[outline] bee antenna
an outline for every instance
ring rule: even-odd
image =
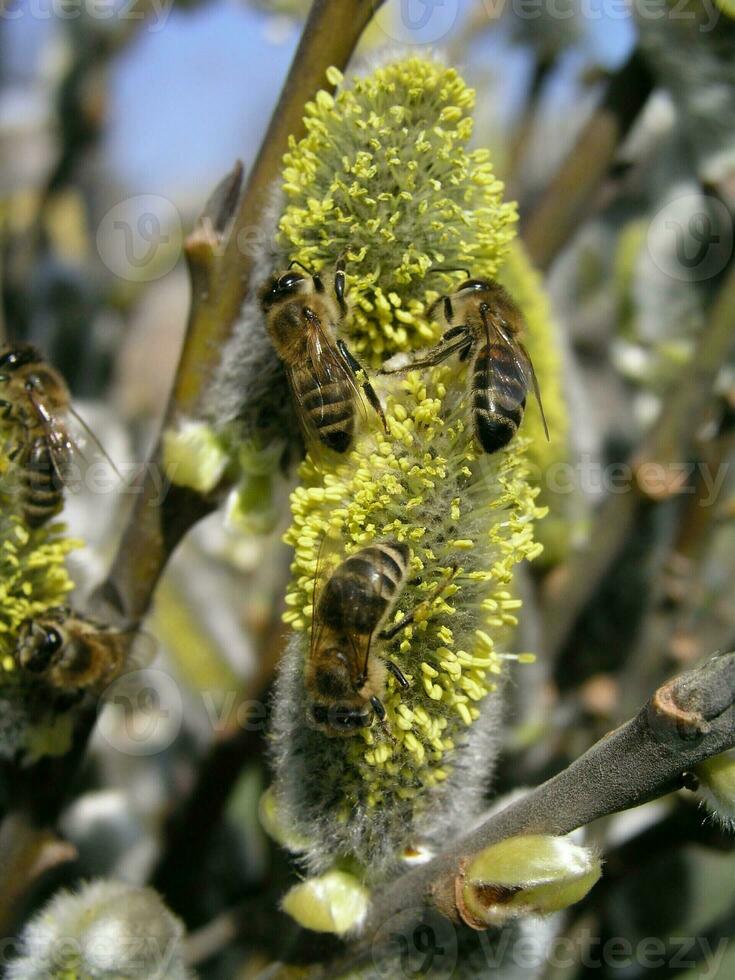
[[[303,270],[310,276],[313,276],[314,274],[313,270],[311,269],[299,260],[294,260],[289,263],[288,269],[290,270],[295,266],[299,266]]]
[[[122,481],[123,477],[114,462],[92,430],[89,426],[74,408],[70,405],[68,408],[69,412],[73,415],[97,447],[101,453],[108,462],[119,479]]]
[[[427,275],[432,275],[438,273],[445,273],[462,272],[469,279],[471,274],[469,269],[465,267],[447,267],[435,266],[427,270]]]

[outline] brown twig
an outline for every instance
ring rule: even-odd
[[[617,150],[648,98],[653,88],[653,80],[640,52],[635,51],[623,67],[612,77],[603,100],[583,129],[574,147],[526,222],[522,224],[521,233],[531,258],[540,269],[547,269],[583,221],[589,217],[591,203],[614,158]]]
[[[555,657],[563,647],[577,619],[622,548],[636,521],[640,508],[670,497],[680,489],[681,472],[676,465],[688,459],[695,436],[713,396],[714,380],[735,343],[735,265],[729,272],[718,294],[705,327],[699,336],[695,353],[664,400],[658,419],[630,461],[636,484],[636,490],[610,495],[601,505],[589,538],[589,546],[572,557],[566,565],[556,570],[546,587],[544,597],[546,655]]]
[[[77,854],[74,846],[57,838],[51,831],[36,828],[32,814],[20,811],[6,818],[0,826],[0,879],[3,884],[0,894],[0,921],[3,937],[12,935],[18,922],[22,920],[24,900],[32,887],[48,872],[60,865],[74,860]]]
[[[357,943],[344,955],[309,975],[316,980],[340,977],[370,957],[380,957],[387,933],[401,932],[416,922],[425,906],[433,904],[436,897],[454,893],[456,881],[467,858],[504,839],[524,834],[564,835],[596,820],[666,794],[679,787],[682,774],[707,758],[735,746],[735,652],[713,658],[699,668],[678,676],[659,689],[633,719],[604,738],[566,769],[492,817],[428,863],[398,878],[374,896],[371,913]]]

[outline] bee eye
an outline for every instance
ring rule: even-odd
[[[45,638],[40,648],[40,653],[49,657],[58,652],[61,648],[63,644],[63,640],[61,634],[54,628],[47,628],[45,632]]]
[[[284,290],[288,290],[292,288],[304,279],[304,277],[301,273],[295,272],[289,272],[281,276],[278,282],[278,288]]]
[[[458,292],[481,290],[487,288],[487,283],[481,280],[475,279],[468,279],[461,284],[458,288]]]

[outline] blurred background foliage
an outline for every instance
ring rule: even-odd
[[[541,499],[552,507],[545,560],[527,574],[518,649],[538,651],[538,661],[512,689],[498,791],[533,785],[565,766],[633,710],[670,673],[735,642],[735,484],[731,473],[735,395],[731,363],[724,362],[690,459],[707,462],[722,483],[642,504],[614,562],[556,649],[547,649],[544,616],[553,615],[554,580],[570,550],[589,544],[595,506],[604,495],[599,465],[625,463],[682,376],[732,256],[735,189],[735,27],[725,2],[676,4],[683,18],[651,15],[672,8],[639,0],[633,12],[611,3],[559,3],[527,18],[510,4],[445,0],[442,26],[407,30],[399,0],[390,0],[363,39],[356,61],[371,60],[405,42],[442,51],[478,91],[474,145],[488,147],[525,222],[616,71],[640,44],[654,87],[573,238],[545,275],[568,410],[572,485],[554,505],[548,484]],[[153,0],[99,6],[81,3],[63,18],[48,4],[7,0],[0,6],[0,215],[4,328],[11,339],[37,342],[66,377],[89,422],[115,460],[143,460],[163,411],[186,320],[189,285],[180,247],[209,191],[238,157],[251,164],[298,41],[306,0],[189,0],[156,6]],[[156,667],[161,705],[153,751],[135,756],[113,710],[94,737],[81,792],[62,816],[61,829],[79,855],[46,879],[35,904],[60,886],[101,873],[156,886],[189,929],[191,955],[202,978],[252,977],[285,946],[295,927],[275,909],[296,874],[284,855],[260,828],[257,803],[268,781],[263,715],[282,636],[280,614],[290,555],[280,540],[289,518],[284,508],[279,526],[263,537],[226,528],[219,513],[204,520],[180,547],[159,591],[150,628],[162,645]],[[693,798],[680,793],[592,828],[607,861],[603,882],[560,925],[577,951],[570,967],[547,966],[545,980],[704,976],[725,980],[735,972],[735,946],[730,941],[735,923],[735,854],[731,838],[704,817]],[[119,492],[70,496],[67,515],[73,533],[89,542],[71,569],[80,586],[93,585],[105,568],[131,500]],[[658,939],[673,953],[678,937],[697,937],[684,957],[692,966],[650,968],[638,957],[592,969],[584,951],[591,938]],[[715,970],[704,948],[723,953]]]

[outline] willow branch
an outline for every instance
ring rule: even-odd
[[[572,557],[566,565],[556,571],[546,587],[544,598],[546,655],[553,657],[562,649],[577,619],[622,548],[635,523],[640,507],[670,496],[679,489],[677,482],[682,476],[675,465],[687,460],[707,408],[712,401],[715,378],[735,344],[735,266],[732,266],[719,292],[706,325],[699,336],[696,351],[665,398],[658,419],[630,461],[636,480],[636,490],[610,495],[600,507],[586,548]]]
[[[22,810],[5,818],[0,826],[0,876],[3,886],[0,890],[0,924],[3,936],[12,936],[18,923],[22,920],[23,902],[30,888],[52,870],[75,859],[77,854],[74,846],[59,839],[50,830],[39,830],[34,826],[32,816]]]
[[[273,183],[278,177],[290,136],[301,137],[305,105],[326,85],[325,72],[330,65],[344,69],[372,15],[384,0],[314,0],[294,60],[259,152],[249,172],[244,188],[240,194],[238,168],[229,176],[185,246],[192,274],[192,295],[189,319],[164,425],[196,410],[202,393],[212,376],[250,286],[253,259],[246,245],[259,230]],[[171,486],[164,495],[151,474],[162,473],[160,443],[149,461],[108,579],[98,591],[95,604],[118,612],[127,619],[139,620],[148,608],[154,589],[173,550],[191,526],[212,509],[213,504],[190,492]]]
[[[446,896],[453,896],[464,865],[471,856],[500,841],[523,834],[564,835],[595,820],[660,797],[679,787],[682,774],[706,759],[735,746],[735,652],[713,658],[699,668],[680,675],[659,688],[633,719],[609,734],[565,770],[493,816],[428,863],[400,877],[374,896],[372,910],[359,941],[344,957],[321,968],[313,975],[322,979],[338,977],[369,957],[378,957],[382,950],[382,935],[410,928],[427,904],[437,904],[447,914]],[[382,928],[389,921],[391,929]]]
[[[627,62],[611,79],[602,102],[585,125],[574,147],[544,193],[541,201],[520,229],[531,259],[541,269],[547,269],[584,220],[589,218],[591,204],[614,158],[618,148],[638,116],[653,88],[653,80],[641,54],[636,50]]]

